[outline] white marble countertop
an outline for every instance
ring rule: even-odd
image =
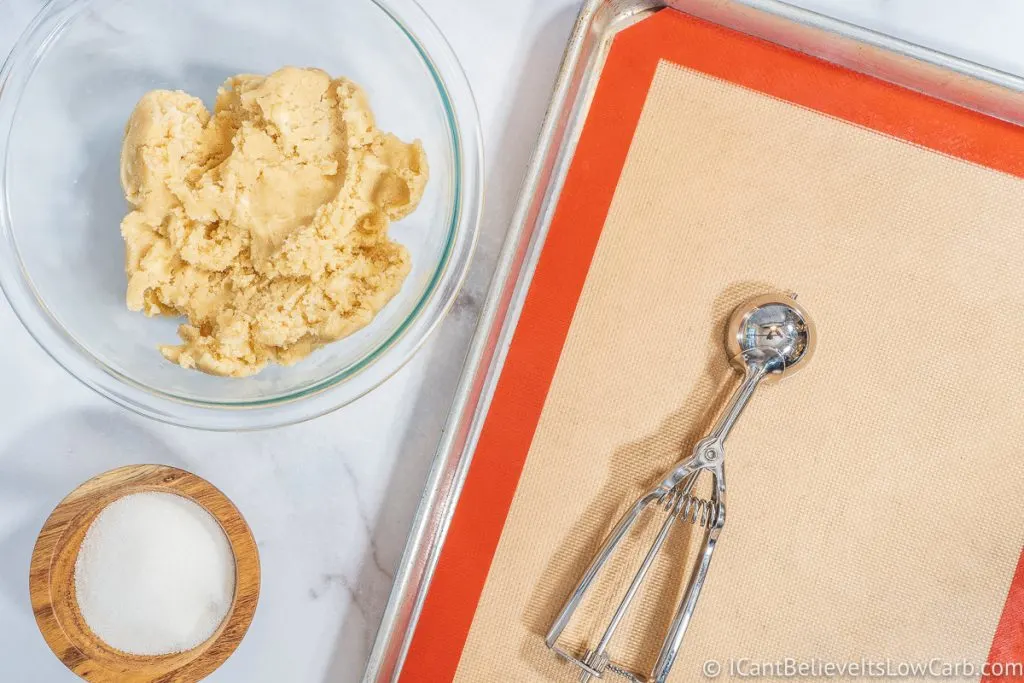
[[[251,525],[260,548],[263,572],[261,599],[252,627],[237,652],[207,680],[219,682],[346,683],[360,678],[454,390],[463,357],[516,196],[579,0],[420,0],[450,40],[467,71],[478,99],[487,153],[487,202],[478,255],[460,304],[425,349],[398,375],[356,404],[306,424],[263,433],[235,435],[204,433],[162,425],[130,414],[81,386],[47,357],[21,327],[6,302],[0,302],[0,375],[4,389],[0,394],[0,635],[3,678],[16,683],[53,683],[76,680],[48,650],[34,623],[27,591],[28,562],[36,534],[53,506],[81,481],[108,469],[129,463],[160,462],[186,468],[210,480],[233,498]],[[797,0],[802,5],[1008,71],[1024,75],[1023,3],[1011,0]],[[44,0],[0,0],[0,54],[4,54]]]

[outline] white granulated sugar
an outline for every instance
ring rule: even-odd
[[[171,493],[147,492],[120,497],[101,511],[87,531],[75,568],[75,587],[81,613],[94,634],[114,648],[136,655],[157,655],[185,651],[199,645],[215,632],[230,608],[234,590],[234,560],[227,538],[217,521],[196,502]]]

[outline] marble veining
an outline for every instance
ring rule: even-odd
[[[136,462],[160,462],[189,469],[213,482],[235,501],[253,529],[260,550],[263,573],[261,600],[252,628],[234,656],[207,680],[217,683],[346,683],[359,680],[386,601],[474,328],[579,0],[478,0],[420,0],[450,40],[466,68],[478,100],[486,151],[487,198],[477,254],[469,279],[445,323],[415,359],[385,385],[352,406],[305,424],[257,434],[210,434],[162,425],[127,413],[78,384],[36,346],[4,300],[0,305],[0,326],[5,352],[0,358],[0,608],[0,659],[5,665],[4,679],[19,683],[59,683],[77,680],[49,653],[34,624],[27,593],[28,562],[36,534],[53,506],[82,480],[113,467]],[[1024,45],[1017,36],[1024,19],[1024,6],[1015,0],[794,0],[799,4],[928,44],[1010,71],[1024,74]],[[44,0],[0,0],[0,53],[5,54]],[[127,27],[106,26],[116,33]]]

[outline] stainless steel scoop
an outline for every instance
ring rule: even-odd
[[[767,294],[747,302],[733,312],[727,328],[726,347],[734,365],[744,373],[744,378],[708,435],[696,444],[691,454],[666,473],[662,480],[636,501],[616,525],[587,569],[556,618],[546,636],[546,645],[581,669],[580,681],[584,683],[609,671],[636,682],[664,683],[674,663],[707,574],[714,548],[725,522],[724,441],[761,382],[774,382],[803,368],[813,354],[816,338],[814,325],[804,310],[791,298]],[[703,542],[680,604],[675,613],[652,673],[648,677],[631,672],[611,661],[607,651],[613,636],[676,521],[704,528]],[[578,657],[558,645],[558,640],[598,574],[645,509],[653,504],[663,507],[668,515],[598,643]],[[712,492],[709,500],[694,497],[693,489],[704,472],[712,476]]]

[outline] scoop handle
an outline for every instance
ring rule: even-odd
[[[694,447],[691,455],[678,463],[666,476],[657,489],[665,493],[675,488],[688,476],[701,469],[719,470],[724,457],[724,442],[760,383],[768,374],[767,365],[759,362],[751,362],[746,365],[747,371],[742,383],[734,390],[726,407],[707,436],[700,440]],[[719,484],[724,489],[724,477]]]
[[[768,373],[767,366],[764,362],[757,360],[748,363],[746,373],[743,381],[732,394],[726,407],[708,435],[707,440],[723,444],[738,419],[749,402],[760,383]]]

